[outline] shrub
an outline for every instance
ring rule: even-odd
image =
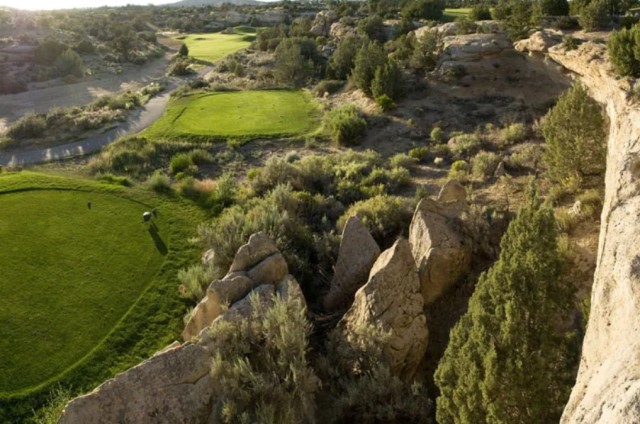
[[[475,134],[467,134],[463,133],[461,134],[455,134],[455,141],[450,148],[451,152],[458,157],[466,154],[470,154],[479,149],[482,143],[479,137]]]
[[[471,8],[470,17],[473,21],[490,20],[492,19],[490,10],[489,6],[485,3],[477,3]]]
[[[520,123],[515,123],[507,126],[503,128],[500,132],[500,137],[505,143],[509,145],[522,142],[526,139],[528,133],[528,129],[524,124]]]
[[[433,423],[430,417],[432,405],[427,395],[425,387],[418,381],[403,381],[392,373],[390,364],[383,351],[383,346],[389,345],[389,335],[373,325],[361,325],[353,329],[348,340],[338,329],[330,332],[325,347],[326,354],[320,357],[317,362],[317,368],[323,383],[323,391],[330,398],[329,422],[336,423],[352,422],[369,424],[378,423]]]
[[[609,18],[608,8],[606,0],[592,0],[580,10],[578,21],[581,27],[588,32],[597,30],[604,26]]]
[[[576,39],[570,35],[566,35],[564,36],[563,37],[563,42],[567,50],[574,50],[578,47],[578,43]]]
[[[348,218],[357,214],[369,230],[380,246],[388,246],[393,243],[398,236],[405,234],[412,217],[412,208],[410,204],[402,198],[388,195],[378,195],[369,199],[354,203],[343,215],[338,221],[337,225],[340,232]]]
[[[187,46],[183,43],[180,47],[178,51],[178,55],[182,57],[186,57],[189,56],[189,50]]]
[[[435,142],[440,144],[443,140],[443,130],[439,127],[435,127],[431,130],[430,135],[430,139]]]
[[[425,31],[416,44],[412,55],[409,61],[411,67],[416,70],[433,71],[437,64],[443,48],[443,35],[437,31]]]
[[[462,160],[458,160],[453,163],[448,174],[448,179],[466,180],[469,173],[469,165],[466,161]]]
[[[370,91],[372,96],[377,99],[382,96],[386,96],[392,100],[397,98],[401,95],[402,89],[402,74],[399,66],[396,61],[390,60],[383,65],[376,68],[372,82]]]
[[[213,156],[207,151],[203,149],[197,149],[190,152],[190,157],[192,163],[198,166],[212,163],[214,160]]]
[[[185,269],[181,269],[178,273],[177,277],[180,284],[179,290],[182,296],[197,302],[204,298],[206,289],[214,278],[213,268],[201,264],[197,264]]]
[[[389,162],[391,167],[395,168],[399,167],[408,169],[414,166],[419,160],[407,154],[402,153],[398,153],[390,158]]]
[[[55,72],[59,76],[64,76],[71,75],[79,78],[83,76],[85,71],[84,64],[80,55],[71,49],[66,49],[61,55],[57,57],[54,63]]]
[[[309,38],[284,38],[275,50],[275,74],[278,80],[283,83],[297,85],[303,84],[312,77],[315,69],[316,63],[319,59],[316,44],[314,40]]]
[[[183,76],[191,74],[193,72],[188,61],[180,59],[174,62],[171,66],[169,70],[169,75],[179,76]]]
[[[542,0],[537,4],[539,12],[542,16],[564,16],[568,15],[569,11],[569,4],[567,0]]]
[[[111,173],[101,173],[95,176],[97,180],[113,184],[120,185],[127,187],[129,187],[133,185],[131,181],[128,177],[124,176],[118,176]]]
[[[314,91],[317,96],[323,96],[326,94],[333,94],[340,90],[344,85],[344,81],[334,80],[322,80],[314,87]]]
[[[437,0],[415,0],[407,2],[401,11],[402,17],[406,19],[418,20],[422,19],[436,21],[441,20],[443,16],[443,12],[445,4],[444,2]]]
[[[170,162],[169,169],[172,174],[177,174],[183,172],[189,171],[192,166],[194,166],[191,155],[187,153],[178,153],[172,157]]]
[[[471,172],[474,178],[478,179],[483,180],[488,177],[493,175],[500,161],[500,157],[496,154],[492,152],[481,151],[471,159]]]
[[[95,53],[95,47],[91,41],[86,39],[80,41],[74,48],[75,51],[82,55],[92,54]]]
[[[380,106],[382,110],[386,112],[387,111],[395,109],[397,106],[395,102],[388,95],[384,94],[375,98],[376,103]]]
[[[39,43],[34,52],[34,59],[37,64],[44,65],[53,65],[56,60],[64,51],[68,49],[66,45],[55,40],[50,38],[48,38],[43,41]]]
[[[603,205],[603,194],[598,190],[594,189],[590,189],[576,197],[576,200],[581,202],[581,215],[587,217],[591,219],[597,219],[600,215]]]
[[[211,373],[211,378],[217,382],[214,395],[217,400],[213,406],[212,416],[216,417],[216,422],[234,423],[265,422],[289,424],[313,421],[315,409],[315,395],[321,383],[310,365],[307,356],[311,331],[305,304],[293,295],[283,299],[277,294],[264,301],[253,294],[250,298],[250,315],[247,319],[226,321],[218,320],[208,330],[210,339],[215,340]],[[295,291],[292,286],[288,291]]]
[[[331,111],[326,115],[325,124],[328,129],[333,140],[342,145],[349,145],[353,144],[363,135],[366,130],[366,122],[361,116],[355,105],[346,105]]]
[[[605,169],[607,128],[601,107],[589,96],[585,87],[578,83],[560,97],[555,107],[550,110],[544,118],[542,125],[542,131],[545,138],[547,147],[544,158],[548,168],[549,177],[553,180],[564,185],[579,184],[583,178],[590,175],[602,175]]]
[[[456,35],[463,35],[468,34],[475,33],[477,29],[477,26],[474,21],[468,17],[464,16],[456,19],[455,24],[456,22]]]
[[[362,19],[358,22],[358,32],[362,35],[368,38],[373,41],[377,41],[383,44],[386,40],[386,35],[384,26],[382,18],[378,15],[373,15],[366,18]]]
[[[636,25],[631,29],[622,28],[620,31],[613,31],[610,35],[607,44],[609,57],[618,75],[623,76],[640,77],[640,25]]]
[[[512,154],[505,159],[506,166],[513,169],[536,169],[542,157],[542,146],[535,144],[524,144],[516,147]]]
[[[426,159],[428,157],[429,153],[429,149],[426,147],[417,147],[409,150],[408,155],[418,161],[422,161]]]
[[[167,175],[160,171],[157,171],[149,177],[148,182],[147,182],[150,188],[156,192],[161,193],[169,193],[172,191],[170,179]]]
[[[15,140],[23,138],[37,138],[44,134],[47,128],[47,124],[45,116],[32,113],[27,113],[8,128],[7,132],[7,136]]]

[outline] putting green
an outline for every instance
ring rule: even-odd
[[[207,62],[214,62],[219,59],[237,51],[249,47],[255,36],[255,30],[253,34],[246,32],[252,28],[238,28],[235,34],[209,33],[195,33],[184,36],[177,39],[187,45],[190,57]]]
[[[162,197],[148,191],[82,179],[23,172],[0,175],[0,336],[0,422],[21,422],[46,400],[46,392],[57,385],[72,387],[75,393],[87,391],[106,379],[142,360],[178,337],[186,306],[177,293],[176,273],[197,259],[197,251],[189,242],[203,216],[198,210],[172,197]],[[156,212],[152,224],[143,222],[142,213],[151,210]]]
[[[146,135],[152,138],[207,138],[228,138],[232,137],[245,138],[283,136],[307,133],[319,125],[319,112],[306,93],[300,91],[266,90],[264,91],[238,91],[197,94],[176,99],[170,103],[164,116],[146,131]]]

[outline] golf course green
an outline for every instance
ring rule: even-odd
[[[211,139],[269,137],[295,135],[310,132],[319,125],[319,111],[308,95],[302,91],[288,90],[248,90],[194,94],[176,99],[171,101],[163,117],[148,129],[145,134],[151,138],[213,138]]]
[[[189,50],[189,56],[202,61],[212,63],[223,57],[242,49],[249,47],[255,36],[255,29],[248,27],[241,27],[236,29],[236,34],[208,33],[194,33],[182,36],[176,38],[185,44]]]
[[[188,241],[202,218],[196,210],[176,199],[162,198],[148,191],[88,180],[25,172],[0,175],[0,271],[0,358],[0,410],[14,406],[17,401],[57,383],[75,387],[89,387],[132,365],[175,339],[186,307],[177,295],[176,272],[198,256]],[[142,215],[146,211],[153,211],[154,216],[150,222],[145,222]]]

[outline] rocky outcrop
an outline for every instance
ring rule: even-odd
[[[329,32],[330,36],[338,40],[341,40],[347,37],[356,35],[356,30],[354,26],[347,23],[341,19],[341,20],[332,24]]]
[[[423,199],[418,205],[414,214],[409,231],[409,241],[415,262],[417,266],[422,295],[426,304],[432,303],[445,293],[461,276],[468,272],[470,266],[471,248],[466,244],[461,230],[460,215],[463,211],[459,201],[451,202],[453,207],[449,209],[445,204],[429,199]],[[442,198],[450,198],[444,192]]]
[[[322,11],[318,12],[311,27],[310,31],[313,35],[318,36],[325,36],[329,35],[332,24],[338,21],[338,16],[332,9],[327,11]]]
[[[640,328],[638,319],[640,311],[640,245],[636,241],[640,234],[640,133],[640,109],[632,94],[632,82],[627,79],[619,79],[613,76],[604,44],[585,41],[574,50],[567,50],[562,43],[547,47],[549,58],[575,74],[589,90],[592,96],[604,105],[610,121],[605,186],[605,199],[602,213],[597,268],[592,290],[590,315],[583,346],[581,362],[577,380],[561,421],[568,424],[613,423],[640,423]],[[521,50],[539,52],[535,43],[523,43],[518,46]]]
[[[209,412],[214,382],[208,377],[211,359],[205,348],[194,344],[172,348],[154,356],[146,361],[106,382],[90,393],[74,400],[67,405],[60,419],[59,424],[98,423],[149,423],[206,422]]]
[[[450,179],[442,186],[437,198],[438,202],[445,203],[453,202],[454,203],[461,203],[466,204],[467,193],[466,190],[459,181],[454,179]]]
[[[185,423],[202,424],[210,422],[211,407],[215,401],[216,383],[210,376],[212,358],[221,341],[215,339],[215,333],[207,331],[210,327],[227,322],[253,319],[255,302],[268,305],[272,302],[276,294],[285,299],[306,303],[298,284],[293,276],[286,275],[278,281],[272,283],[272,275],[264,278],[256,275],[249,285],[249,278],[236,275],[221,281],[228,285],[224,288],[217,286],[218,294],[225,293],[228,298],[238,298],[228,309],[224,310],[200,333],[200,337],[192,343],[179,344],[175,342],[149,359],[107,381],[90,393],[72,400],[65,408],[59,422],[65,424],[91,423],[95,424],[130,423],[142,424],[171,423]],[[279,253],[272,242],[261,233],[250,237],[249,243],[241,248],[236,256],[235,273],[246,266],[253,270],[267,258]],[[256,286],[254,281],[268,281]]]
[[[343,230],[339,253],[329,291],[324,300],[325,309],[331,311],[348,308],[351,304],[357,290],[366,283],[372,266],[380,254],[380,249],[367,228],[357,216],[352,216],[347,221]]]
[[[196,336],[204,329],[208,327],[223,311],[226,307],[245,297],[253,289],[264,284],[275,284],[282,280],[288,273],[288,268],[285,260],[273,241],[263,233],[258,233],[251,236],[248,243],[242,246],[237,253],[227,275],[221,280],[213,281],[207,289],[205,298],[198,303],[182,333],[183,339],[187,341]]]
[[[420,293],[420,286],[409,244],[406,240],[400,239],[392,247],[381,254],[373,266],[367,283],[356,293],[354,303],[340,323],[346,335],[345,339],[350,340],[349,333],[368,325],[372,325],[390,334],[388,345],[383,347],[383,351],[390,362],[392,371],[397,375],[406,380],[414,376],[426,350],[428,338],[428,332],[422,295]]]

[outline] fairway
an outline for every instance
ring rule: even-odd
[[[185,305],[177,294],[176,272],[197,258],[197,250],[188,243],[203,215],[178,199],[160,197],[148,191],[95,181],[25,172],[0,175],[0,309],[0,423],[27,415],[45,399],[38,394],[58,384],[78,391],[91,389],[98,383],[147,357],[176,338],[181,328]],[[155,209],[153,223],[145,223],[141,214]]]
[[[462,8],[450,9],[448,8],[444,10],[444,20],[449,22],[454,21],[458,18],[467,17],[469,16],[471,12],[471,8]]]
[[[189,56],[207,62],[214,62],[223,57],[242,49],[247,48],[255,37],[255,33],[251,34],[243,31],[251,30],[251,28],[238,28],[235,34],[209,33],[199,33],[189,34],[177,40],[186,44],[189,50]]]
[[[164,116],[153,125],[145,134],[152,138],[201,138],[205,137],[218,138],[236,137],[241,138],[284,136],[306,133],[318,126],[318,110],[305,93],[298,91],[270,90],[266,91],[238,91],[198,94],[177,99],[170,103]]]

